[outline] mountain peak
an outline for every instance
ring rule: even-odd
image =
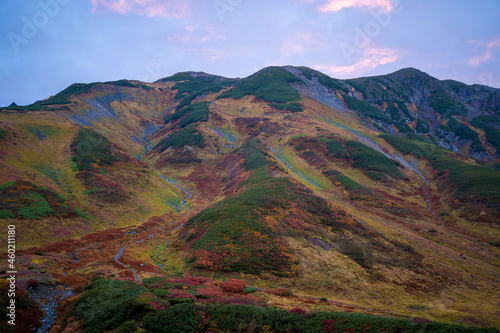
[[[225,77],[217,75],[209,74],[202,71],[197,72],[195,71],[188,71],[184,72],[179,72],[171,76],[160,79],[154,82],[184,81],[187,80],[194,78],[204,78],[210,80],[222,79],[226,79]]]
[[[390,74],[387,75],[389,76],[393,76],[412,77],[430,77],[430,75],[415,68],[411,67],[406,67],[408,68],[403,68]]]

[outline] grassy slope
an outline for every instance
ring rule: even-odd
[[[58,192],[70,199],[88,219],[81,218],[77,215],[60,221],[49,216],[38,224],[46,226],[35,233],[36,225],[24,223],[22,227],[25,231],[19,234],[18,243],[24,246],[39,244],[55,238],[48,236],[56,229],[55,239],[66,238],[88,233],[94,228],[101,228],[106,225],[127,225],[149,217],[173,210],[169,201],[180,201],[184,194],[162,179],[144,164],[137,162],[117,148],[100,134],[87,130],[79,134],[79,129],[59,115],[33,114],[20,119],[12,115],[3,115],[2,119],[11,129],[12,134],[1,148],[9,152],[2,157],[3,167],[0,176],[0,182],[28,179],[36,186],[48,187],[52,191]],[[128,128],[115,125],[110,129],[105,121],[104,124],[96,123],[105,135],[112,129],[120,133],[111,138],[120,144],[124,135],[130,143]],[[117,189],[127,200],[120,202],[115,202],[108,192]],[[16,220],[3,220],[0,223],[11,223]],[[128,117],[125,119],[133,124],[135,119]],[[117,107],[118,114],[122,114],[122,107]],[[73,143],[73,150],[69,147]]]

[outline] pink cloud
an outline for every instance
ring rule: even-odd
[[[299,55],[303,54],[306,50],[311,44],[316,45],[321,44],[321,36],[316,35],[303,32],[297,32],[293,37],[288,39],[283,42],[281,50],[282,55],[286,56]]]
[[[159,17],[180,18],[185,17],[189,10],[189,1],[185,0],[90,0],[92,5],[92,12],[96,12],[101,8],[124,15],[131,13],[139,15],[144,15],[148,17]]]
[[[201,43],[216,40],[226,40],[226,35],[219,31],[217,31],[208,25],[201,26],[196,24],[190,24],[185,27],[185,31],[179,33],[175,35],[167,37],[169,41],[177,43],[186,45],[196,43]]]
[[[471,41],[470,43],[477,45],[475,46],[485,47],[485,50],[480,54],[479,55],[468,60],[468,63],[472,66],[476,67],[482,63],[490,59],[492,55],[493,49],[496,47],[500,47],[500,39],[498,39],[487,43],[483,43],[475,41]]]
[[[389,12],[393,10],[393,5],[391,0],[319,0],[322,4],[319,8],[320,11],[325,12],[337,12],[345,8],[353,7],[356,8],[360,8],[365,7],[369,9],[377,9],[381,10],[385,12]],[[317,0],[292,0],[298,3],[315,3]]]
[[[356,75],[357,76],[372,70],[381,65],[383,65],[397,61],[400,57],[397,53],[397,51],[392,49],[368,47],[363,50],[362,58],[352,65],[344,66],[339,66],[335,64],[314,66],[315,69],[325,72],[332,76],[345,77]]]

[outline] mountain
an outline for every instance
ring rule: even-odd
[[[478,326],[499,326],[500,238],[500,89],[439,80],[411,67],[387,75],[346,80],[335,79],[307,67],[267,67],[246,78],[227,78],[200,72],[184,72],[150,83],[127,80],[72,85],[55,95],[26,107],[13,104],[0,110],[0,225],[3,231],[15,226],[17,284],[46,311],[43,323],[32,317],[40,306],[26,298],[19,308],[18,320],[32,324],[24,329],[53,326],[51,331],[134,332],[140,323],[143,330],[158,332],[185,325],[182,331],[280,331],[329,332],[363,328],[367,331],[469,331],[466,327],[441,324],[450,323],[474,326],[470,331],[497,331]],[[5,278],[11,270],[5,237],[0,270]],[[1,283],[3,304],[8,305],[7,283]],[[10,326],[2,323],[2,331],[9,332]],[[253,306],[233,307],[234,303]]]

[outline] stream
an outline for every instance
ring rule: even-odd
[[[279,152],[268,144],[266,143],[267,147],[271,150],[275,157],[279,160],[291,171],[299,177],[311,185],[315,186],[321,189],[323,189],[324,188],[309,178],[304,174],[298,170],[292,165],[285,160],[282,156],[283,150],[283,146],[282,148],[280,144],[280,150]]]
[[[58,303],[68,297],[72,295],[72,290],[60,290],[57,286],[53,285],[43,285],[41,284],[37,286],[29,288],[28,292],[30,296],[33,300],[39,304],[42,309],[44,314],[42,318],[42,326],[35,332],[40,333],[47,333],[56,320],[56,308]]]
[[[128,265],[123,263],[119,261],[119,259],[123,253],[124,249],[125,249],[126,245],[123,245],[118,252],[114,259],[115,261],[121,265],[130,269],[130,270],[133,274],[136,280],[140,285],[141,283],[141,281],[138,276],[136,271]]]
[[[177,213],[181,213],[180,212],[184,207],[187,203],[187,200],[191,198],[192,194],[187,190],[178,185],[176,181],[172,179],[166,177],[160,174],[157,175],[178,189],[184,192],[187,195],[181,201],[179,205],[169,200],[169,204],[173,206]]]
[[[157,131],[160,127],[161,126],[155,126],[149,123],[148,122],[145,128],[143,136],[139,139],[142,139],[144,150],[144,152],[136,158],[140,161],[148,152],[152,150],[152,144],[150,140],[149,141],[149,136]]]

